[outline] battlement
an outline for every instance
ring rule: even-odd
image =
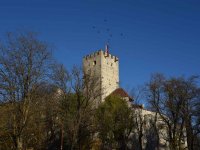
[[[97,56],[104,55],[105,59],[106,58],[114,59],[115,62],[119,60],[118,57],[117,57],[105,52],[106,51],[100,50],[98,51],[97,51],[89,55],[84,56],[83,59],[87,60],[93,58]]]
[[[92,58],[101,54],[102,53],[103,55],[103,50],[98,50],[100,51],[97,51],[91,54],[84,56],[84,60],[85,58],[86,60]]]

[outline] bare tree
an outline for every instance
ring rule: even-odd
[[[159,114],[159,115],[165,123],[167,127],[167,131],[168,137],[167,139],[170,145],[171,149],[180,149],[188,145],[188,149],[192,149],[192,141],[191,141],[193,136],[192,117],[194,114],[194,109],[196,109],[194,100],[196,100],[198,93],[198,88],[195,83],[197,83],[196,82],[193,77],[187,80],[181,77],[179,78],[173,78],[167,79],[162,75],[158,74],[154,76],[153,76],[151,81],[149,85],[148,84],[149,92],[149,102],[151,107],[155,112]],[[187,145],[183,145],[186,143],[186,135],[187,137]]]
[[[60,112],[59,119],[60,117],[61,131],[61,149],[65,147],[72,149],[81,149],[85,148],[86,149],[90,148],[94,133],[93,118],[94,111],[96,108],[95,106],[97,98],[97,94],[94,90],[96,86],[95,86],[98,82],[95,77],[83,74],[82,68],[74,67],[70,73],[65,69],[63,65],[56,65],[56,68],[54,65],[54,73],[53,78],[54,82],[57,87],[60,94],[58,97],[59,98],[60,106],[59,110]]]
[[[74,67],[72,71],[72,75],[71,86],[73,92],[74,90],[74,102],[71,103],[75,106],[74,118],[73,119],[75,124],[73,124],[74,129],[72,135],[72,144],[71,149],[74,149],[77,144],[78,148],[78,149],[89,148],[90,148],[92,140],[93,140],[94,130],[93,122],[94,112],[96,108],[96,103],[98,95],[99,96],[97,91],[95,90],[96,86],[97,83],[98,85],[98,79],[94,76],[83,74],[84,73],[81,68]]]
[[[198,110],[198,106],[200,103],[200,88],[199,88],[197,83],[197,79],[200,79],[196,76],[191,76],[191,77],[187,79],[181,78],[176,79],[181,83],[181,87],[179,89],[180,94],[183,102],[182,115],[182,119],[185,120],[185,125],[187,140],[188,149],[190,150],[194,150],[194,141],[197,135],[199,134],[198,131],[197,127],[199,126],[198,120],[198,116],[197,114]]]
[[[24,132],[29,120],[30,116],[30,107],[32,107],[33,99],[33,94],[35,90],[39,87],[41,82],[47,79],[48,67],[49,62],[50,58],[50,53],[49,48],[45,42],[40,41],[34,33],[8,33],[7,36],[7,40],[1,43],[0,48],[0,98],[1,103],[9,103],[10,111],[10,117],[6,119],[9,124],[7,127],[9,131],[9,136],[11,137],[14,147],[19,150],[24,149],[24,143],[27,138]]]
[[[57,99],[59,104],[57,109],[58,113],[58,116],[56,117],[60,118],[58,120],[60,131],[60,149],[62,150],[64,146],[64,125],[65,115],[63,113],[63,109],[64,111],[64,112],[69,110],[69,104],[67,100],[69,95],[70,95],[71,90],[70,87],[70,78],[71,78],[69,73],[66,69],[63,64],[61,64],[55,63],[52,67],[53,73],[52,71],[51,77],[53,81],[53,82],[57,89],[56,93],[57,93],[56,99]],[[64,109],[62,105],[62,104],[64,103]]]

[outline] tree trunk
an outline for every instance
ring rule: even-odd
[[[22,150],[23,148],[22,138],[21,137],[17,137],[17,150]]]
[[[186,123],[186,132],[187,142],[188,150],[193,150],[193,132],[191,123],[191,119],[188,115],[186,119],[185,118],[186,122],[185,125]]]
[[[142,137],[143,136],[142,133],[140,133],[139,138],[139,149],[142,150],[143,150],[143,146]]]
[[[64,135],[62,134],[64,134],[63,127],[63,122],[61,125],[61,139],[60,150],[63,150],[63,139]]]

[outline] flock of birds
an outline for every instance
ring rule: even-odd
[[[117,36],[121,38],[125,38],[125,37],[124,33],[120,32],[122,33],[115,33],[114,35],[112,31],[110,27],[109,29],[107,22],[109,21],[106,19],[104,19],[104,22],[105,26],[101,26],[103,27],[93,25],[92,28],[97,34],[101,34],[105,36],[107,36],[103,38],[107,38],[106,41],[106,42],[109,46],[110,48],[111,39],[112,41],[113,36],[116,37]]]

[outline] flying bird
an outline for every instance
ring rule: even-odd
[[[94,25],[93,24],[92,28],[97,34],[102,35],[100,36],[108,42],[106,43],[110,43],[113,38],[113,35],[112,28],[109,28],[108,23],[107,25],[108,20],[104,18],[103,20],[103,24],[102,26]],[[115,36],[114,34],[115,37],[118,36],[118,38],[122,38],[124,39],[126,37],[123,32],[118,32],[118,33],[116,32]]]

